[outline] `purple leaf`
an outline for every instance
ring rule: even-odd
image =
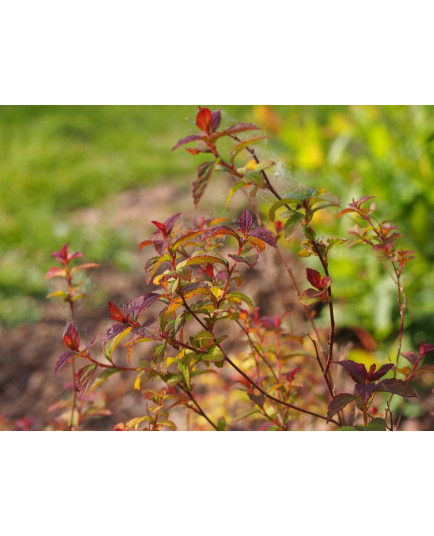
[[[216,111],[212,113],[211,125],[211,129],[214,133],[215,129],[216,131],[220,125],[221,119],[221,110],[216,110]]]
[[[197,177],[193,184],[192,194],[196,209],[200,201],[215,172],[216,161],[209,161],[203,163],[198,167],[197,172]]]
[[[86,350],[104,341],[106,336],[103,334],[99,333],[99,334],[94,335],[85,347],[84,350]]]
[[[166,239],[164,240],[153,240],[153,244],[155,249],[159,255],[162,255],[163,253],[169,245],[170,244],[170,240]]]
[[[357,383],[364,383],[368,376],[366,368],[363,364],[356,363],[351,360],[336,362],[335,363],[340,365],[345,368],[350,375],[353,380]]]
[[[253,219],[249,211],[245,210],[242,215],[240,221],[240,228],[244,233],[248,233],[251,229],[253,225]]]
[[[416,365],[420,359],[414,351],[411,351],[409,352],[402,353],[400,354],[414,365]]]
[[[204,139],[204,136],[196,135],[190,135],[178,141],[178,143],[172,148],[172,152],[181,146],[194,141]]]
[[[112,339],[127,329],[128,329],[129,325],[123,324],[117,323],[119,324],[115,324],[109,328],[106,334],[104,339],[105,343],[109,342]]]
[[[255,125],[248,123],[238,123],[234,125],[223,131],[212,136],[211,140],[214,141],[218,139],[223,136],[234,134],[251,130],[260,130],[258,129],[260,128]]]
[[[356,384],[355,389],[355,390],[360,397],[364,405],[366,405],[375,389],[375,385],[373,384]]]
[[[125,315],[133,314],[134,319],[137,319],[141,312],[142,312],[149,307],[162,296],[156,293],[149,293],[137,297],[131,300],[124,306],[123,310]]]
[[[254,256],[250,255],[247,257],[248,256],[243,256],[232,254],[228,254],[228,258],[229,257],[238,262],[241,262],[246,264],[252,269],[255,265],[260,255],[256,252]]]
[[[170,217],[165,221],[164,225],[166,230],[166,234],[168,235],[171,231],[174,225],[177,221],[182,215],[182,213],[178,213]]]
[[[84,367],[77,373],[76,380],[77,387],[81,397],[86,398],[94,381],[97,374],[97,367],[95,364],[91,364]]]
[[[395,379],[386,379],[376,385],[374,388],[375,391],[386,392],[398,395],[404,397],[416,397],[417,395],[415,391],[405,382],[401,380]]]
[[[226,235],[230,235],[237,239],[237,240],[241,245],[241,238],[234,230],[227,226],[222,226],[214,227],[205,233],[199,241],[203,241],[213,236]]]
[[[54,374],[56,375],[63,367],[75,354],[72,352],[66,352],[59,357],[55,365],[54,370]]]
[[[156,340],[161,340],[161,335],[160,335],[158,323],[156,319],[152,318],[147,320],[143,325],[133,328],[131,333],[134,335],[139,336],[139,338],[148,338]]]
[[[275,238],[271,232],[267,229],[263,227],[258,227],[249,232],[250,236],[253,236],[261,240],[269,245],[273,247],[276,247],[276,243]]]
[[[346,393],[342,393],[333,398],[328,407],[327,422],[328,422],[340,411],[346,407],[349,403],[358,398],[356,395]]]
[[[250,400],[260,407],[263,408],[264,404],[266,399],[264,395],[256,395],[249,393],[247,393],[248,396]]]

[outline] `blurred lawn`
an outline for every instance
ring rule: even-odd
[[[75,210],[100,204],[106,197],[133,186],[150,185],[194,176],[194,163],[185,151],[170,152],[176,141],[194,127],[184,119],[194,119],[198,107],[192,106],[0,106],[0,311],[0,321],[13,325],[20,322],[37,319],[40,308],[40,301],[46,294],[45,272],[50,264],[49,254],[69,240],[74,250],[83,250],[86,258],[96,261],[111,258],[129,245],[120,231],[119,236],[100,231],[97,243],[86,238],[86,229],[71,225],[71,217]],[[224,108],[228,114],[242,119],[253,107],[229,106]]]
[[[169,152],[177,139],[188,134],[192,127],[184,118],[194,119],[196,106],[1,106],[0,111],[0,181],[2,195],[0,202],[0,322],[16,323],[38,318],[38,305],[46,292],[44,274],[49,264],[48,254],[69,239],[74,250],[84,248],[86,259],[101,260],[113,257],[113,252],[130,246],[123,237],[101,232],[97,243],[86,239],[86,229],[71,225],[71,216],[77,209],[98,205],[107,197],[132,186],[157,184],[162,181],[192,181],[196,161],[184,151]],[[403,245],[418,252],[417,260],[410,266],[407,281],[409,308],[408,322],[413,339],[428,338],[434,331],[434,242],[432,238],[434,227],[434,115],[432,107],[378,106],[222,106],[230,119],[255,121],[272,135],[268,147],[274,159],[283,162],[277,184],[281,192],[289,189],[287,178],[293,176],[292,185],[299,183],[325,188],[341,197],[344,204],[363,195],[376,195],[380,218],[393,220],[407,237]],[[358,246],[350,253],[342,246],[334,250],[331,270],[336,284],[334,294],[343,305],[337,307],[338,322],[342,325],[362,323],[380,339],[393,338],[398,313],[394,288],[371,253]],[[326,216],[320,223],[324,233],[344,236],[351,223],[344,217],[336,223]]]

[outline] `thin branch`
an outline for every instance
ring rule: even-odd
[[[254,387],[262,394],[267,398],[296,411],[311,415],[318,418],[331,422],[339,426],[340,423],[332,419],[328,420],[325,416],[318,414],[283,401],[278,399],[274,396],[270,395],[255,382],[234,363],[227,355],[219,343],[217,346],[222,352],[226,361]],[[194,313],[183,298],[182,294],[179,294],[183,300],[185,309],[198,321],[198,323],[211,334],[215,337],[213,331],[203,323],[199,317]]]
[[[278,383],[279,380],[272,366],[258,346],[255,344],[251,337],[249,332],[248,331],[241,323],[237,318],[236,322],[245,334],[246,335],[253,350],[255,350],[257,353],[262,359],[266,365],[267,365],[275,379]]]
[[[181,385],[178,386],[183,390],[183,391],[191,400],[195,405],[197,408],[200,415],[205,418],[212,427],[218,432],[218,428],[208,416],[193,396],[191,392],[187,390]]]

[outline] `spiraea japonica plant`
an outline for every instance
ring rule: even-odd
[[[194,205],[198,207],[215,175],[225,175],[232,180],[225,205],[228,210],[234,196],[244,192],[246,207],[238,219],[197,217],[190,225],[184,225],[181,213],[168,214],[153,222],[155,233],[140,243],[139,250],[152,252],[146,261],[144,283],[154,286],[152,291],[125,300],[123,306],[109,302],[109,313],[113,322],[107,331],[83,343],[75,325],[74,303],[83,296],[73,279],[77,271],[97,266],[89,263],[71,267],[71,262],[82,254],[69,254],[67,245],[53,255],[61,266],[50,269],[46,278],[64,278],[67,287],[50,295],[62,298],[69,304],[70,316],[63,338],[66,349],[55,365],[55,374],[70,366],[72,398],[61,402],[66,428],[79,430],[86,415],[106,414],[107,409],[93,406],[94,392],[105,381],[119,372],[131,372],[131,387],[143,395],[143,413],[128,422],[117,424],[116,430],[175,430],[180,408],[192,414],[191,427],[200,430],[305,430],[309,429],[396,430],[400,423],[402,408],[392,411],[392,397],[410,398],[418,396],[410,382],[430,366],[422,364],[424,357],[434,349],[434,345],[421,342],[419,350],[401,353],[407,302],[403,276],[405,265],[415,257],[413,252],[400,249],[397,243],[402,236],[390,222],[377,220],[371,197],[363,197],[342,210],[340,198],[324,190],[301,186],[279,192],[273,184],[273,161],[259,158],[254,146],[266,138],[253,123],[237,123],[221,129],[221,112],[199,107],[195,125],[198,131],[180,140],[172,150],[185,149],[194,156],[204,154],[208,158],[198,166],[192,189]],[[396,355],[386,355],[387,365],[369,367],[345,358],[345,349],[337,345],[333,295],[333,275],[329,269],[329,259],[335,247],[351,247],[359,243],[370,247],[395,283],[401,321],[397,329],[399,341]],[[259,278],[268,278],[264,269],[257,271],[259,258],[268,257],[279,264],[289,285],[278,285],[280,292],[290,292],[292,304],[287,310],[278,310],[264,314],[256,304],[246,277],[255,269]],[[319,211],[329,211],[335,217],[351,217],[355,221],[348,238],[319,236],[314,224]],[[302,236],[297,258],[290,257],[286,249],[288,241],[293,244]],[[298,265],[311,257],[317,260],[317,269],[306,265],[300,281]],[[318,310],[327,318],[327,328],[318,326]],[[267,196],[268,204],[258,201],[260,191]],[[401,355],[411,366],[402,366]]]

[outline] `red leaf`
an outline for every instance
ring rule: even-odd
[[[54,370],[54,374],[57,374],[65,364],[69,362],[71,358],[75,355],[73,352],[66,352],[59,357],[55,365]]]
[[[357,398],[358,396],[346,393],[342,393],[333,398],[328,407],[327,422],[328,422],[340,411],[345,408],[348,404]]]
[[[322,288],[322,279],[321,274],[317,271],[313,269],[309,268],[306,268],[306,275],[309,282],[312,286],[319,290],[323,289]]]
[[[178,141],[178,143],[172,148],[172,152],[181,146],[194,141],[199,140],[203,140],[204,138],[203,136],[197,135],[190,135]]]
[[[421,341],[419,352],[419,356],[421,357],[425,357],[428,353],[430,353],[434,351],[434,344],[426,343],[424,343]]]
[[[357,383],[365,383],[368,376],[368,373],[365,366],[362,364],[356,363],[350,359],[345,361],[335,362],[335,363],[340,365],[345,368],[350,375],[353,380]]]
[[[144,240],[146,241],[142,241],[139,245],[139,249],[141,250],[145,247],[154,243],[153,240]]]
[[[209,134],[211,130],[212,120],[212,114],[211,110],[207,108],[203,108],[199,107],[199,111],[196,118],[196,123],[200,130]]]
[[[162,234],[165,239],[167,237],[167,233],[166,228],[164,224],[157,221],[151,221],[159,230]]]
[[[78,333],[75,328],[73,323],[71,321],[67,327],[63,336],[63,342],[69,349],[74,351],[79,352],[80,338]]]
[[[127,320],[117,306],[115,306],[110,300],[109,303],[110,317],[114,320],[121,323],[127,324],[128,322]]]

